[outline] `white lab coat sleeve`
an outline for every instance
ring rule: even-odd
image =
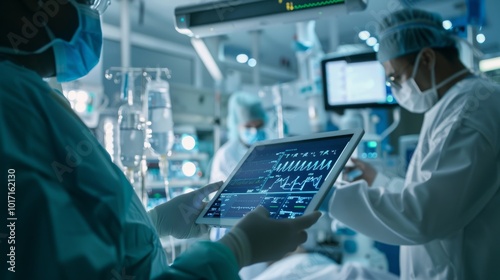
[[[227,178],[227,176],[223,170],[223,157],[222,150],[219,149],[215,154],[213,158],[211,167],[210,176],[210,180],[209,178],[210,183],[221,181],[225,181]]]
[[[212,183],[220,181],[225,181],[229,176],[233,170],[236,166],[240,158],[239,156],[240,152],[238,151],[236,143],[232,142],[227,142],[219,148],[216,152],[213,158],[212,162],[209,182]]]
[[[403,179],[399,177],[390,177],[381,172],[378,172],[373,183],[372,184],[373,187],[382,187],[389,191],[394,192],[399,192],[403,189],[404,185],[404,179]]]
[[[500,184],[497,174],[500,167],[495,150],[486,137],[471,126],[463,125],[456,121],[447,134],[440,133],[441,138],[431,139],[430,150],[424,156],[420,167],[421,173],[427,179],[417,183],[408,183],[400,193],[390,192],[382,188],[368,188],[365,181],[360,181],[337,189],[330,202],[329,208],[332,216],[355,230],[379,241],[391,244],[408,245],[424,244],[434,239],[442,238],[466,226],[483,208],[497,191]]]

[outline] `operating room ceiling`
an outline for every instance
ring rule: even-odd
[[[373,33],[377,21],[386,14],[404,6],[408,5],[441,13],[446,18],[454,18],[466,15],[465,0],[368,0],[368,7],[366,11],[345,15],[336,18],[317,20],[316,32],[324,50],[327,54],[332,48],[331,44],[335,41],[342,45],[358,44],[362,43],[357,35],[359,31],[367,29]],[[192,49],[188,36],[177,33],[174,26],[174,10],[177,6],[210,1],[190,0],[175,1],[169,0],[130,0],[130,19],[132,31],[166,41],[174,42]],[[295,33],[295,23],[271,25],[261,32],[260,43],[260,63],[277,68],[284,67],[283,61],[289,61],[291,65],[288,70],[296,70],[295,55],[292,44]],[[497,31],[500,27],[500,17],[496,14],[500,9],[500,0],[485,0],[486,10],[486,19],[481,31],[486,37],[486,41],[478,47],[487,55],[500,54],[500,35]],[[248,50],[252,44],[252,36],[247,31],[228,34],[222,39],[225,44]],[[120,9],[121,1],[114,0],[108,10],[104,15],[103,21],[108,24],[118,26],[120,25]],[[332,40],[333,26],[337,26],[338,34],[337,40]]]

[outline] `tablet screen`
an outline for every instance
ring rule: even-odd
[[[275,219],[294,218],[302,215],[315,195],[320,189],[325,179],[337,163],[340,156],[354,135],[344,135],[263,145],[258,145],[254,148],[231,178],[224,189],[214,201],[203,217],[208,218],[240,218],[261,204],[270,211],[270,216]]]

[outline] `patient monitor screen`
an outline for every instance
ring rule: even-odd
[[[353,56],[333,59],[323,61],[323,69],[324,89],[326,96],[327,109],[335,109],[363,107],[376,107],[397,104],[389,88],[386,84],[385,73],[383,67],[375,58],[375,56],[365,54],[362,56]]]
[[[204,216],[208,218],[240,218],[259,205],[266,207],[270,212],[270,216],[276,219],[294,218],[302,215],[314,196],[319,190],[327,176],[336,164],[341,154],[351,139],[353,135],[343,135],[316,139],[312,139],[294,142],[269,144],[255,147],[231,179]]]

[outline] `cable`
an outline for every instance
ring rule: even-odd
[[[396,129],[400,122],[400,108],[398,107],[393,110],[393,123],[385,130],[380,134],[381,141],[383,140],[389,135]]]

